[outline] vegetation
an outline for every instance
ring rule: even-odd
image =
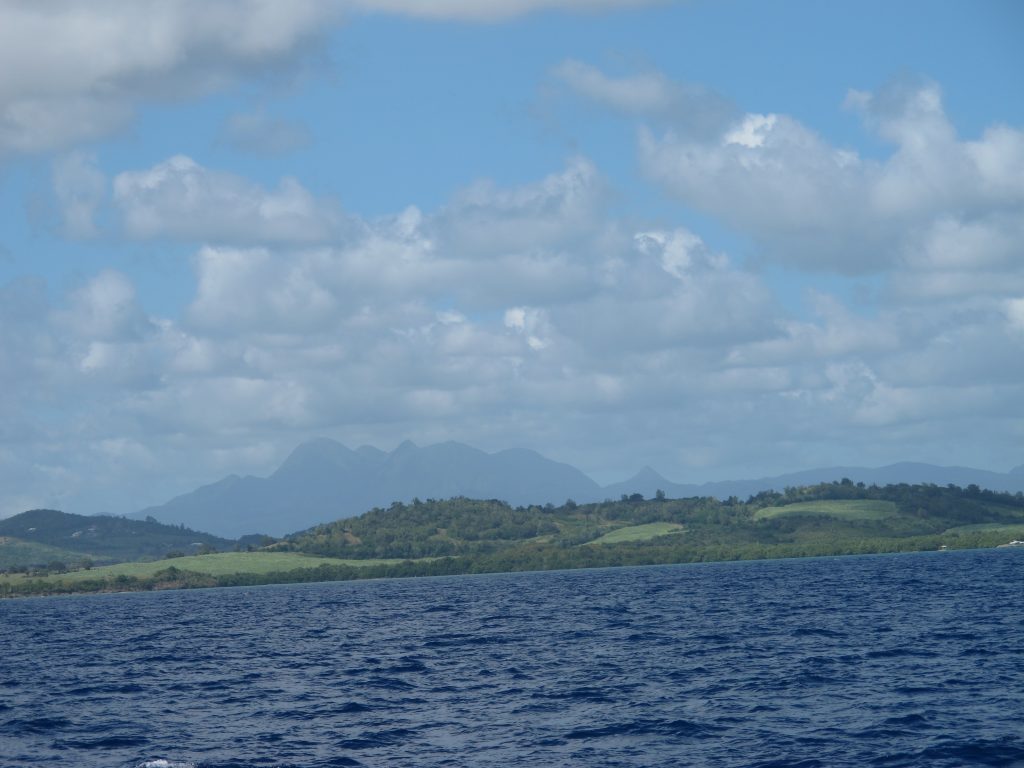
[[[639,494],[595,504],[513,507],[501,501],[460,498],[396,503],[355,518],[314,527],[263,547],[260,551],[175,557],[164,561],[0,579],[0,595],[241,585],[399,576],[413,576],[749,559],[932,550],[995,546],[1024,536],[1024,494],[995,493],[972,486],[899,485],[867,486],[844,481],[756,494],[745,501],[705,498],[644,500]]]
[[[325,565],[333,566],[364,567],[395,564],[401,560],[348,560],[318,557],[289,552],[232,552],[170,558],[154,561],[133,562],[62,572],[48,573],[44,576],[33,576],[26,574],[14,574],[0,575],[0,583],[17,585],[33,578],[49,584],[63,584],[100,579],[115,579],[120,576],[136,578],[149,578],[170,567],[207,576],[224,576],[240,573],[264,574],[290,570],[315,568]]]
[[[152,518],[142,521],[112,516],[84,516],[52,510],[36,509],[0,521],[0,568],[43,565],[57,559],[72,564],[86,557],[97,563],[124,561],[161,557],[171,550],[194,553],[204,548],[209,551],[234,549],[236,542],[178,526],[161,524]]]
[[[754,516],[755,521],[796,514],[809,515],[820,515],[851,520],[879,520],[895,516],[898,512],[896,504],[891,501],[864,499],[852,499],[836,500],[825,500],[798,502],[780,506],[769,507],[757,510]]]
[[[685,528],[677,523],[670,523],[658,522],[618,528],[603,535],[589,543],[593,545],[616,544],[627,542],[646,541],[659,537],[684,532]]]

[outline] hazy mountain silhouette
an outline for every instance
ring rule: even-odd
[[[744,499],[763,490],[776,490],[838,480],[846,477],[854,482],[880,485],[904,483],[966,486],[972,484],[991,490],[1015,492],[1024,491],[1024,466],[1015,468],[1008,473],[1000,473],[964,467],[946,467],[922,463],[902,462],[877,468],[855,467],[824,467],[770,477],[691,484],[672,483],[647,466],[632,479],[604,487],[605,494],[614,498],[624,493],[628,494],[638,492],[649,498],[660,488],[671,498],[683,498],[693,496],[711,496],[722,499],[732,496]]]
[[[320,438],[299,445],[271,476],[265,478],[233,475],[157,506],[145,509],[129,517],[140,518],[151,516],[165,523],[178,524],[232,538],[258,532],[278,536],[337,519],[354,516],[376,506],[386,507],[394,501],[459,496],[501,499],[515,505],[562,503],[569,497],[581,503],[639,493],[650,499],[660,489],[670,498],[701,496],[746,498],[759,492],[849,478],[855,482],[883,485],[891,483],[975,484],[995,491],[1024,491],[1024,465],[1008,473],[916,463],[900,463],[878,468],[832,467],[756,479],[689,484],[673,483],[648,466],[629,479],[603,487],[572,466],[547,459],[533,450],[515,449],[489,453],[453,441],[420,448],[407,440],[390,453],[365,445],[353,451],[335,440]]]
[[[266,478],[231,476],[135,514],[133,518],[153,517],[164,522],[191,526],[236,537],[256,532],[279,536],[321,523],[360,514],[375,506],[388,506],[394,501],[458,496],[502,499],[514,505],[604,498],[599,485],[572,466],[550,460],[531,450],[513,449],[490,454],[459,443],[448,442],[420,448],[408,440],[389,453],[365,445],[354,451],[334,440],[320,438],[299,445],[272,475]]]

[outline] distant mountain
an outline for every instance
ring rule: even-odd
[[[394,501],[460,496],[501,499],[515,505],[603,498],[600,486],[572,466],[547,459],[532,450],[512,449],[490,454],[453,441],[420,448],[408,440],[389,453],[365,445],[353,451],[335,440],[320,438],[299,445],[272,475],[265,478],[234,475],[130,516],[137,519],[150,516],[163,521],[198,527],[232,537],[257,532],[280,536],[320,523],[357,515],[376,506],[388,506]]]
[[[358,515],[374,507],[386,507],[395,501],[462,496],[481,499],[500,499],[514,505],[561,503],[569,498],[584,503],[639,493],[650,499],[661,489],[670,499],[702,496],[746,498],[763,490],[776,490],[848,478],[865,484],[916,483],[975,485],[998,491],[1024,491],[1024,471],[998,473],[966,468],[904,463],[878,468],[832,467],[758,479],[692,484],[673,483],[648,466],[628,480],[602,487],[573,466],[548,459],[531,450],[513,449],[489,453],[452,441],[420,448],[407,440],[390,453],[365,445],[353,451],[335,440],[320,438],[300,444],[271,476],[265,478],[234,475],[130,516],[139,519],[151,516],[166,523],[183,524],[231,537],[259,532],[279,537],[321,523]]]
[[[994,491],[1016,492],[1024,490],[1024,464],[1008,473],[1000,473],[963,467],[946,467],[920,463],[903,462],[877,468],[855,467],[835,467],[819,468],[776,476],[745,480],[711,482],[700,484],[680,484],[669,481],[648,467],[629,480],[607,486],[603,489],[609,497],[616,498],[623,493],[629,494],[639,492],[650,498],[660,488],[670,498],[683,498],[695,496],[708,496],[723,499],[733,496],[743,499],[764,490],[782,491],[787,487],[796,487],[838,480],[845,478],[868,485],[913,484],[957,485],[963,487],[973,484]]]

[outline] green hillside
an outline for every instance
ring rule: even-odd
[[[204,549],[222,550],[235,548],[236,542],[182,527],[162,524],[153,520],[141,521],[111,516],[85,516],[53,510],[32,510],[0,521],[0,569],[32,565],[45,565],[58,560],[70,565],[88,557],[97,563],[159,558],[173,551],[191,554]]]
[[[32,542],[25,541],[5,536],[0,536],[0,569],[21,568],[35,566],[42,566],[53,563],[72,564],[78,564],[87,559],[97,562],[104,562],[104,558],[91,552],[74,551]]]
[[[617,544],[627,542],[647,541],[659,537],[684,532],[685,528],[677,523],[658,522],[617,528],[587,544],[592,545]]]
[[[48,584],[68,584],[96,580],[115,579],[120,576],[135,578],[151,578],[168,568],[211,576],[225,576],[238,573],[265,574],[303,569],[313,569],[323,566],[369,567],[394,564],[402,561],[396,560],[348,560],[318,557],[292,552],[265,552],[236,552],[178,557],[153,561],[122,563],[89,569],[81,569],[66,573],[36,577],[20,574],[0,575],[0,582],[12,585],[38,580]]]
[[[744,500],[642,498],[639,494],[599,503],[515,507],[497,500],[450,499],[404,502],[296,533],[255,552],[181,557],[149,563],[133,563],[36,578],[17,575],[0,579],[0,595],[135,589],[151,589],[530,570],[930,550],[996,546],[1024,536],[1024,494],[995,493],[974,487],[919,485],[863,486],[846,481],[759,493]],[[48,527],[46,541],[79,541],[67,525],[96,518],[68,520],[49,514],[22,519],[39,533],[40,519],[64,525]],[[109,535],[126,552],[137,533],[120,527],[118,518]],[[157,533],[199,539],[200,534],[158,525]],[[172,539],[162,537],[153,549],[168,550]],[[95,536],[88,539],[92,547],[101,540]]]
[[[898,512],[896,503],[891,501],[860,499],[851,499],[847,500],[823,500],[799,502],[757,510],[754,516],[755,521],[789,515],[818,515],[849,520],[881,520],[895,516]]]

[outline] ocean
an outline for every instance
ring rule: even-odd
[[[788,560],[22,599],[0,601],[0,767],[194,768],[382,766],[787,766],[1024,766],[1024,550],[998,550]]]

